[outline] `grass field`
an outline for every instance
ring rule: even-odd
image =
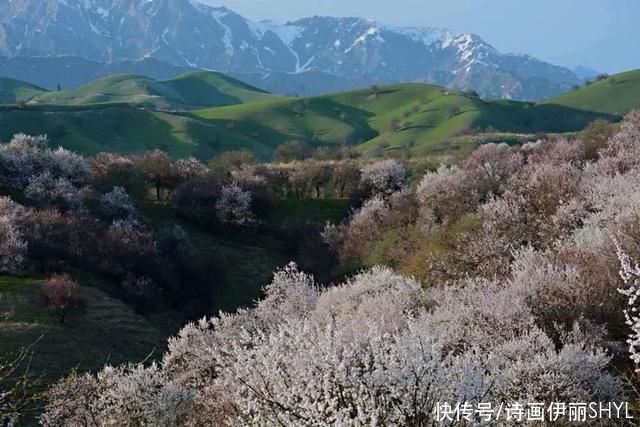
[[[8,141],[15,133],[47,134],[53,146],[62,146],[86,155],[94,155],[103,151],[127,153],[138,153],[158,148],[165,150],[176,158],[194,156],[206,160],[225,150],[247,148],[261,157],[268,158],[275,147],[264,144],[256,138],[251,139],[229,129],[222,124],[198,120],[187,116],[122,105],[111,105],[92,108],[0,108],[0,140]]]
[[[348,214],[350,209],[350,201],[347,199],[308,199],[304,200],[288,199],[281,199],[276,202],[276,206],[272,210],[270,214],[269,220],[272,224],[282,227],[292,223],[313,222],[320,224],[324,224],[328,221],[333,223],[337,223],[344,219]]]
[[[622,115],[631,110],[640,108],[640,70],[636,70],[613,75],[603,80],[595,82],[550,100],[547,102],[577,109],[617,115]]]

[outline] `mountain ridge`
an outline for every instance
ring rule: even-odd
[[[284,24],[269,22],[254,22],[228,9],[209,6],[190,0],[64,0],[13,0],[0,13],[0,55],[5,57],[28,56],[75,56],[101,62],[111,62],[152,58],[182,67],[200,68],[234,74],[261,74],[265,77],[278,72],[285,81],[288,74],[298,75],[304,72],[323,73],[341,78],[338,89],[348,82],[351,87],[364,87],[375,84],[418,81],[465,90],[474,90],[488,98],[505,98],[525,100],[547,98],[564,92],[582,80],[568,69],[543,62],[526,55],[500,53],[480,37],[472,34],[457,34],[447,29],[390,26],[362,18],[308,17]]]

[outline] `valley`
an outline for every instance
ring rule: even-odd
[[[422,2],[254,2],[231,0],[7,0],[0,6],[0,426],[345,426],[538,425],[522,419],[535,405],[548,425],[571,425],[581,413],[587,424],[614,425],[613,414],[572,411],[579,402],[608,402],[640,419],[640,68],[633,47],[640,6],[582,2]],[[487,405],[506,410],[506,417],[485,418]]]

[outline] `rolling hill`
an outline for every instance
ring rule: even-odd
[[[616,75],[557,98],[538,103],[503,100],[486,101],[474,94],[421,83],[398,84],[307,98],[289,98],[268,94],[219,73],[197,72],[162,81],[134,75],[116,75],[100,79],[70,91],[44,92],[35,86],[8,79],[2,79],[5,96],[13,105],[0,105],[0,139],[5,141],[18,132],[48,134],[53,143],[90,155],[103,151],[139,152],[159,147],[176,157],[194,156],[205,160],[224,150],[244,148],[267,160],[278,145],[292,141],[302,141],[312,146],[346,144],[357,146],[361,151],[406,150],[416,154],[445,154],[470,148],[477,142],[466,142],[462,136],[485,132],[489,137],[496,133],[576,132],[597,118],[617,121],[627,110],[639,106],[640,71]],[[24,101],[19,105],[14,105],[17,99]]]
[[[301,99],[283,99],[255,104],[247,104],[194,111],[194,116],[213,123],[231,125],[239,133],[248,138],[258,136],[262,141],[272,145],[293,140],[298,140],[320,144],[344,143],[357,145],[362,150],[403,148],[419,154],[429,154],[457,149],[449,144],[450,139],[472,131],[529,132],[568,132],[580,130],[597,117],[616,119],[612,115],[583,111],[566,106],[508,101],[485,101],[472,94],[426,84],[413,83],[387,86],[375,90],[371,89],[347,92],[333,95]]]
[[[81,106],[100,104],[127,104],[145,106],[149,108],[168,110],[186,110],[209,107],[231,105],[268,99],[274,96],[225,75],[213,72],[190,72],[169,80],[159,81],[148,77],[125,74],[118,74],[102,78],[70,90],[45,92],[33,90],[29,92],[23,89],[21,100],[26,100],[32,105]],[[7,79],[7,84],[12,81]]]
[[[640,69],[613,75],[607,78],[584,86],[578,89],[554,98],[546,102],[548,104],[554,104],[587,111],[592,111],[609,114],[618,115],[622,115],[633,109],[640,108]]]
[[[204,160],[212,157],[222,151],[243,148],[248,149],[263,158],[268,158],[275,147],[264,144],[257,138],[249,138],[223,125],[195,119],[187,115],[156,111],[144,108],[116,104],[111,105],[84,107],[0,107],[0,141],[8,141],[15,133],[47,134],[52,145],[65,147],[86,155],[93,155],[105,151],[128,153],[138,153],[158,148],[166,151],[175,158],[194,156]]]
[[[0,104],[15,104],[21,102],[25,102],[41,94],[45,93],[45,90],[37,86],[18,80],[10,78],[0,78]]]

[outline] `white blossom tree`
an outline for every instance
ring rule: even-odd
[[[19,273],[22,269],[27,249],[27,244],[18,228],[8,216],[0,216],[0,272],[11,273]]]
[[[156,364],[146,368],[139,366],[115,368],[107,367],[95,376],[88,374],[81,375],[75,374],[54,386],[49,392],[50,399],[57,404],[47,406],[47,412],[41,417],[41,424],[45,426],[78,425],[96,426],[113,425],[146,425],[169,426],[184,425],[187,410],[192,408],[193,395],[190,391],[177,385],[170,385]]]
[[[27,243],[24,234],[24,230],[21,226],[20,221],[27,217],[27,209],[18,204],[8,197],[0,197],[0,272],[11,273],[20,273],[25,259],[27,248]]]
[[[198,178],[206,175],[209,170],[206,165],[205,165],[197,159],[193,157],[191,157],[184,159],[180,159],[175,162],[176,171],[180,179],[184,181],[191,179]]]
[[[250,192],[242,189],[236,182],[222,187],[221,193],[216,203],[216,214],[219,221],[226,224],[241,226],[246,226],[254,224],[256,220],[251,209],[252,201],[252,196]]]
[[[105,215],[112,218],[121,218],[129,216],[136,211],[130,201],[129,195],[124,188],[116,186],[108,193],[104,194],[101,198],[101,208]]]
[[[49,171],[44,172],[33,176],[29,179],[29,183],[25,190],[25,194],[31,199],[45,207],[57,207],[64,210],[79,210],[83,209],[82,197],[79,190],[67,179],[62,177],[56,179]]]
[[[629,299],[627,301],[628,308],[624,310],[625,319],[627,324],[631,330],[627,341],[630,357],[636,368],[636,372],[640,372],[640,314],[638,310],[638,299],[640,296],[640,266],[633,264],[628,256],[622,250],[618,245],[618,256],[621,265],[620,274],[626,286],[618,291]]]
[[[89,163],[84,157],[60,147],[55,150],[47,151],[45,153],[46,164],[43,167],[55,176],[61,178],[65,178],[75,186],[80,187],[88,184],[92,176],[92,171]]]
[[[418,185],[416,195],[419,204],[422,225],[428,230],[449,220],[454,219],[463,213],[475,208],[479,201],[479,194],[477,190],[468,184],[466,172],[454,167],[449,167],[442,165],[436,171],[425,174]]]
[[[362,168],[360,179],[361,186],[375,194],[388,195],[403,188],[406,182],[406,177],[407,173],[405,167],[394,159],[386,159],[368,165]]]

